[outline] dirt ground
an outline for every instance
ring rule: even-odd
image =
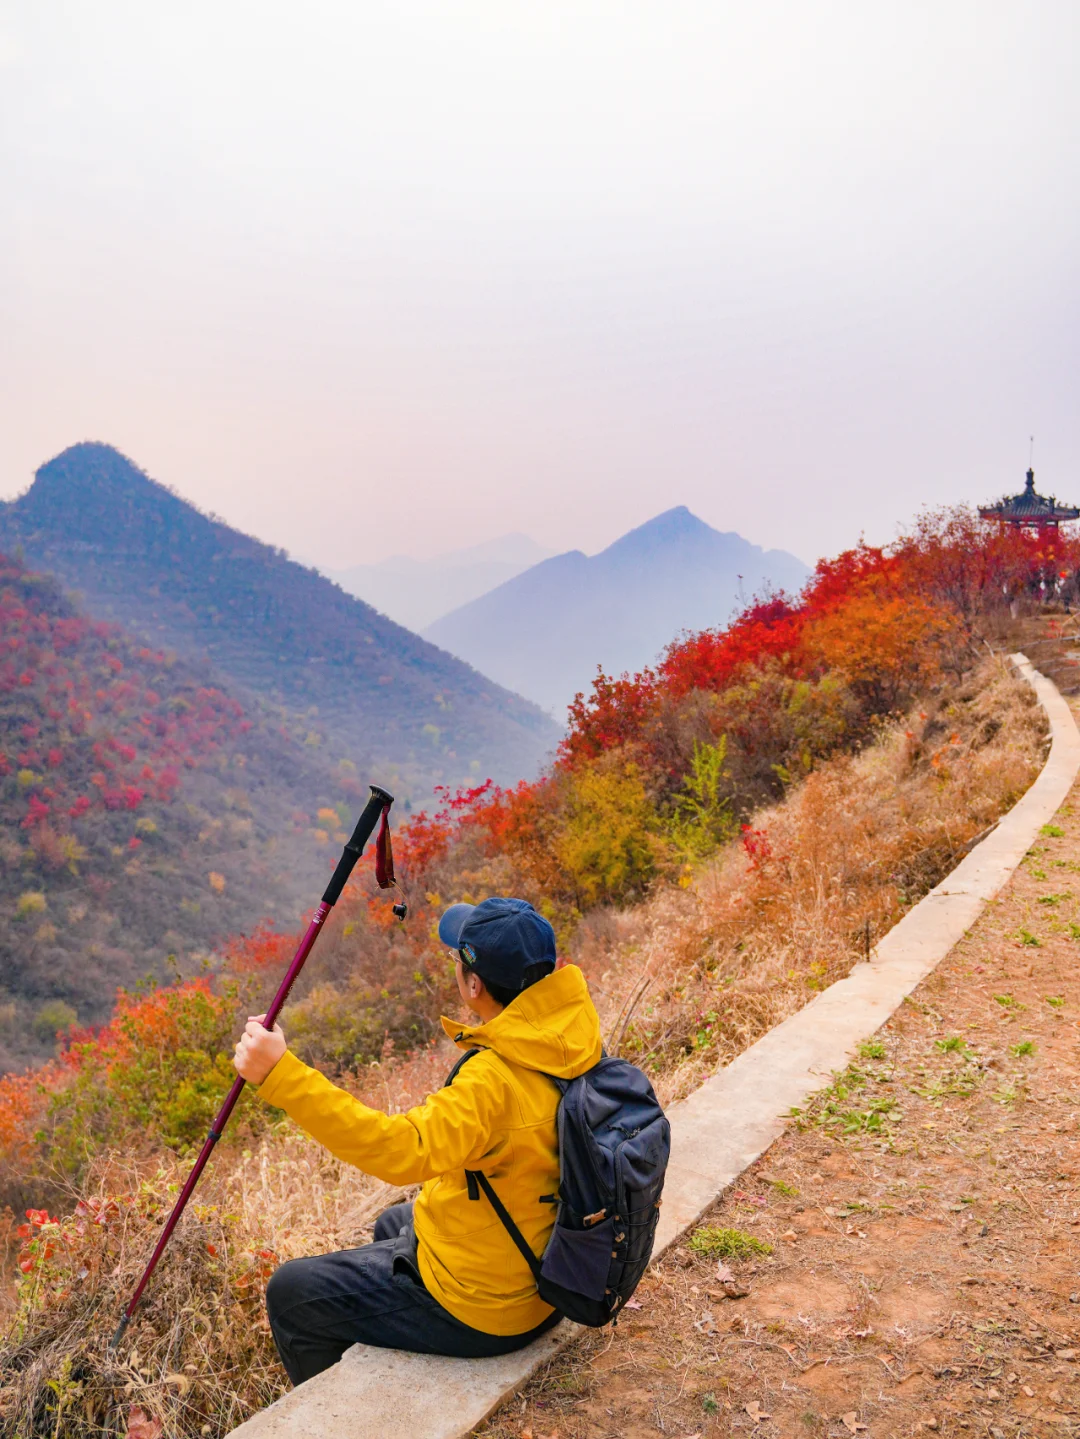
[[[863,1046],[864,1054],[707,1215],[699,1232],[664,1256],[615,1330],[588,1335],[477,1432],[486,1439],[650,1439],[654,1436],[849,1436],[938,1435],[1042,1436],[1080,1431],[1080,974],[1080,796],[1076,789],[996,903],[895,1016]],[[717,1261],[733,1239],[718,1230],[737,1230],[773,1251]],[[718,1278],[718,1261],[727,1265],[735,1283]]]

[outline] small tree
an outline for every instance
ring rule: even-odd
[[[669,833],[678,848],[689,860],[703,858],[734,834],[735,820],[731,811],[731,795],[722,793],[723,781],[731,777],[724,767],[727,754],[727,736],[722,734],[714,744],[695,741],[691,768],[684,781],[682,794],[678,795]]]
[[[555,853],[580,910],[599,903],[620,901],[645,889],[655,872],[657,853],[655,831],[658,824],[637,766],[631,762],[598,761],[582,767],[571,779],[564,820],[555,839]]]

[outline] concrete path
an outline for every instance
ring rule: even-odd
[[[656,1247],[657,1257],[691,1227],[743,1170],[761,1156],[785,1129],[784,1115],[830,1081],[831,1073],[847,1065],[859,1041],[875,1031],[953,947],[1007,881],[1039,833],[1064,801],[1080,768],[1080,737],[1066,701],[1020,654],[1013,660],[1034,689],[1050,721],[1052,745],[1045,767],[1029,790],[988,836],[881,940],[873,956],[761,1039],[671,1111],[673,1147]],[[232,1432],[239,1439],[461,1439],[486,1418],[542,1364],[575,1338],[576,1329],[566,1322],[529,1348],[501,1359],[458,1361],[356,1346],[335,1367],[302,1386]]]

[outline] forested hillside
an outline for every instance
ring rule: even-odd
[[[56,1030],[69,1022],[98,1022],[110,1013],[118,984],[130,986],[146,974],[169,978],[168,954],[187,972],[213,943],[268,916],[291,928],[316,896],[338,836],[366,792],[354,768],[288,736],[263,708],[243,704],[213,681],[206,667],[177,660],[108,624],[89,619],[50,580],[0,556],[0,1071],[52,1051]]]
[[[512,781],[534,774],[558,738],[556,727],[539,709],[394,623],[315,572],[289,560],[285,554],[202,514],[105,444],[75,444],[40,469],[28,493],[0,508],[0,549],[10,553],[19,545],[28,565],[54,573],[64,585],[82,593],[91,612],[134,628],[154,644],[212,662],[219,675],[291,711],[290,730],[313,748],[323,746],[366,771],[377,762],[386,783],[397,787],[402,798],[428,793],[433,783],[460,783],[478,777]]]

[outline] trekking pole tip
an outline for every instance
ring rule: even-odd
[[[112,1353],[116,1352],[122,1340],[130,1321],[131,1317],[130,1313],[125,1313],[121,1318],[119,1323],[108,1344],[108,1351]]]

